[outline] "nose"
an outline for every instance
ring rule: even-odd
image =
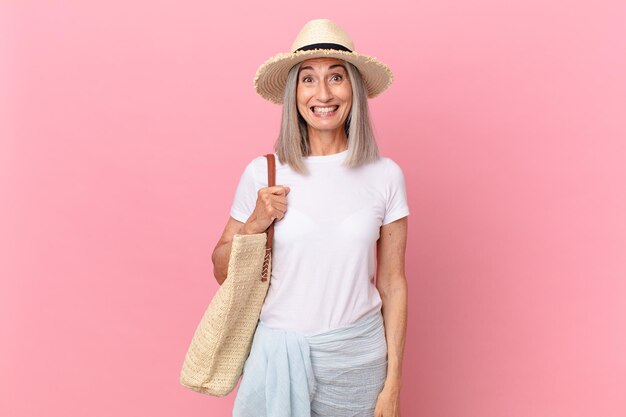
[[[319,84],[318,97],[319,101],[326,102],[332,99],[332,94],[331,90],[325,80]]]

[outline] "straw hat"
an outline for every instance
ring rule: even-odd
[[[320,57],[327,57],[340,59],[349,62],[358,68],[363,78],[368,97],[372,98],[380,94],[389,87],[393,79],[392,73],[388,66],[373,57],[360,54],[355,51],[353,42],[349,35],[336,23],[328,19],[315,19],[306,23],[299,32],[289,52],[280,53],[270,58],[259,67],[254,78],[254,85],[257,93],[267,100],[277,104],[282,103],[284,90],[289,70],[295,65],[305,60]]]

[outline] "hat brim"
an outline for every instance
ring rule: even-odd
[[[325,49],[313,49],[291,53],[280,53],[270,58],[259,67],[254,78],[254,85],[256,92],[264,98],[276,104],[281,104],[283,101],[284,89],[289,71],[293,66],[305,60],[320,57],[335,58],[349,62],[359,69],[364,82],[368,98],[376,97],[390,86],[393,81],[393,76],[389,67],[375,58],[354,52]]]

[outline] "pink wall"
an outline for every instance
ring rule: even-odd
[[[234,394],[223,400],[197,394],[177,385],[180,366],[192,332],[216,287],[209,256],[224,226],[238,177],[248,160],[272,149],[281,109],[256,96],[251,86],[255,69],[268,56],[288,48],[301,25],[313,17],[336,19],[355,39],[357,49],[386,61],[397,77],[389,92],[370,102],[382,151],[404,167],[411,209],[407,272],[410,283],[410,316],[402,402],[403,416],[446,417],[623,417],[626,412],[626,10],[624,1],[445,0],[428,2],[390,1],[362,6],[362,2],[230,2],[218,7],[199,1],[5,1],[0,4],[0,339],[0,416],[12,417],[229,416]]]

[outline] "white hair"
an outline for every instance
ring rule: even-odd
[[[344,164],[349,167],[355,167],[378,160],[380,156],[375,138],[374,131],[370,118],[367,95],[363,80],[359,71],[354,65],[345,61],[341,61],[345,66],[351,83],[352,93],[352,107],[344,125],[348,141],[348,154]],[[291,68],[288,75],[284,93],[281,125],[279,135],[275,144],[275,150],[280,162],[289,164],[294,171],[308,175],[308,171],[302,161],[302,156],[310,156],[310,147],[308,136],[307,123],[298,111],[296,96],[298,81],[298,75],[301,64],[300,62]]]

